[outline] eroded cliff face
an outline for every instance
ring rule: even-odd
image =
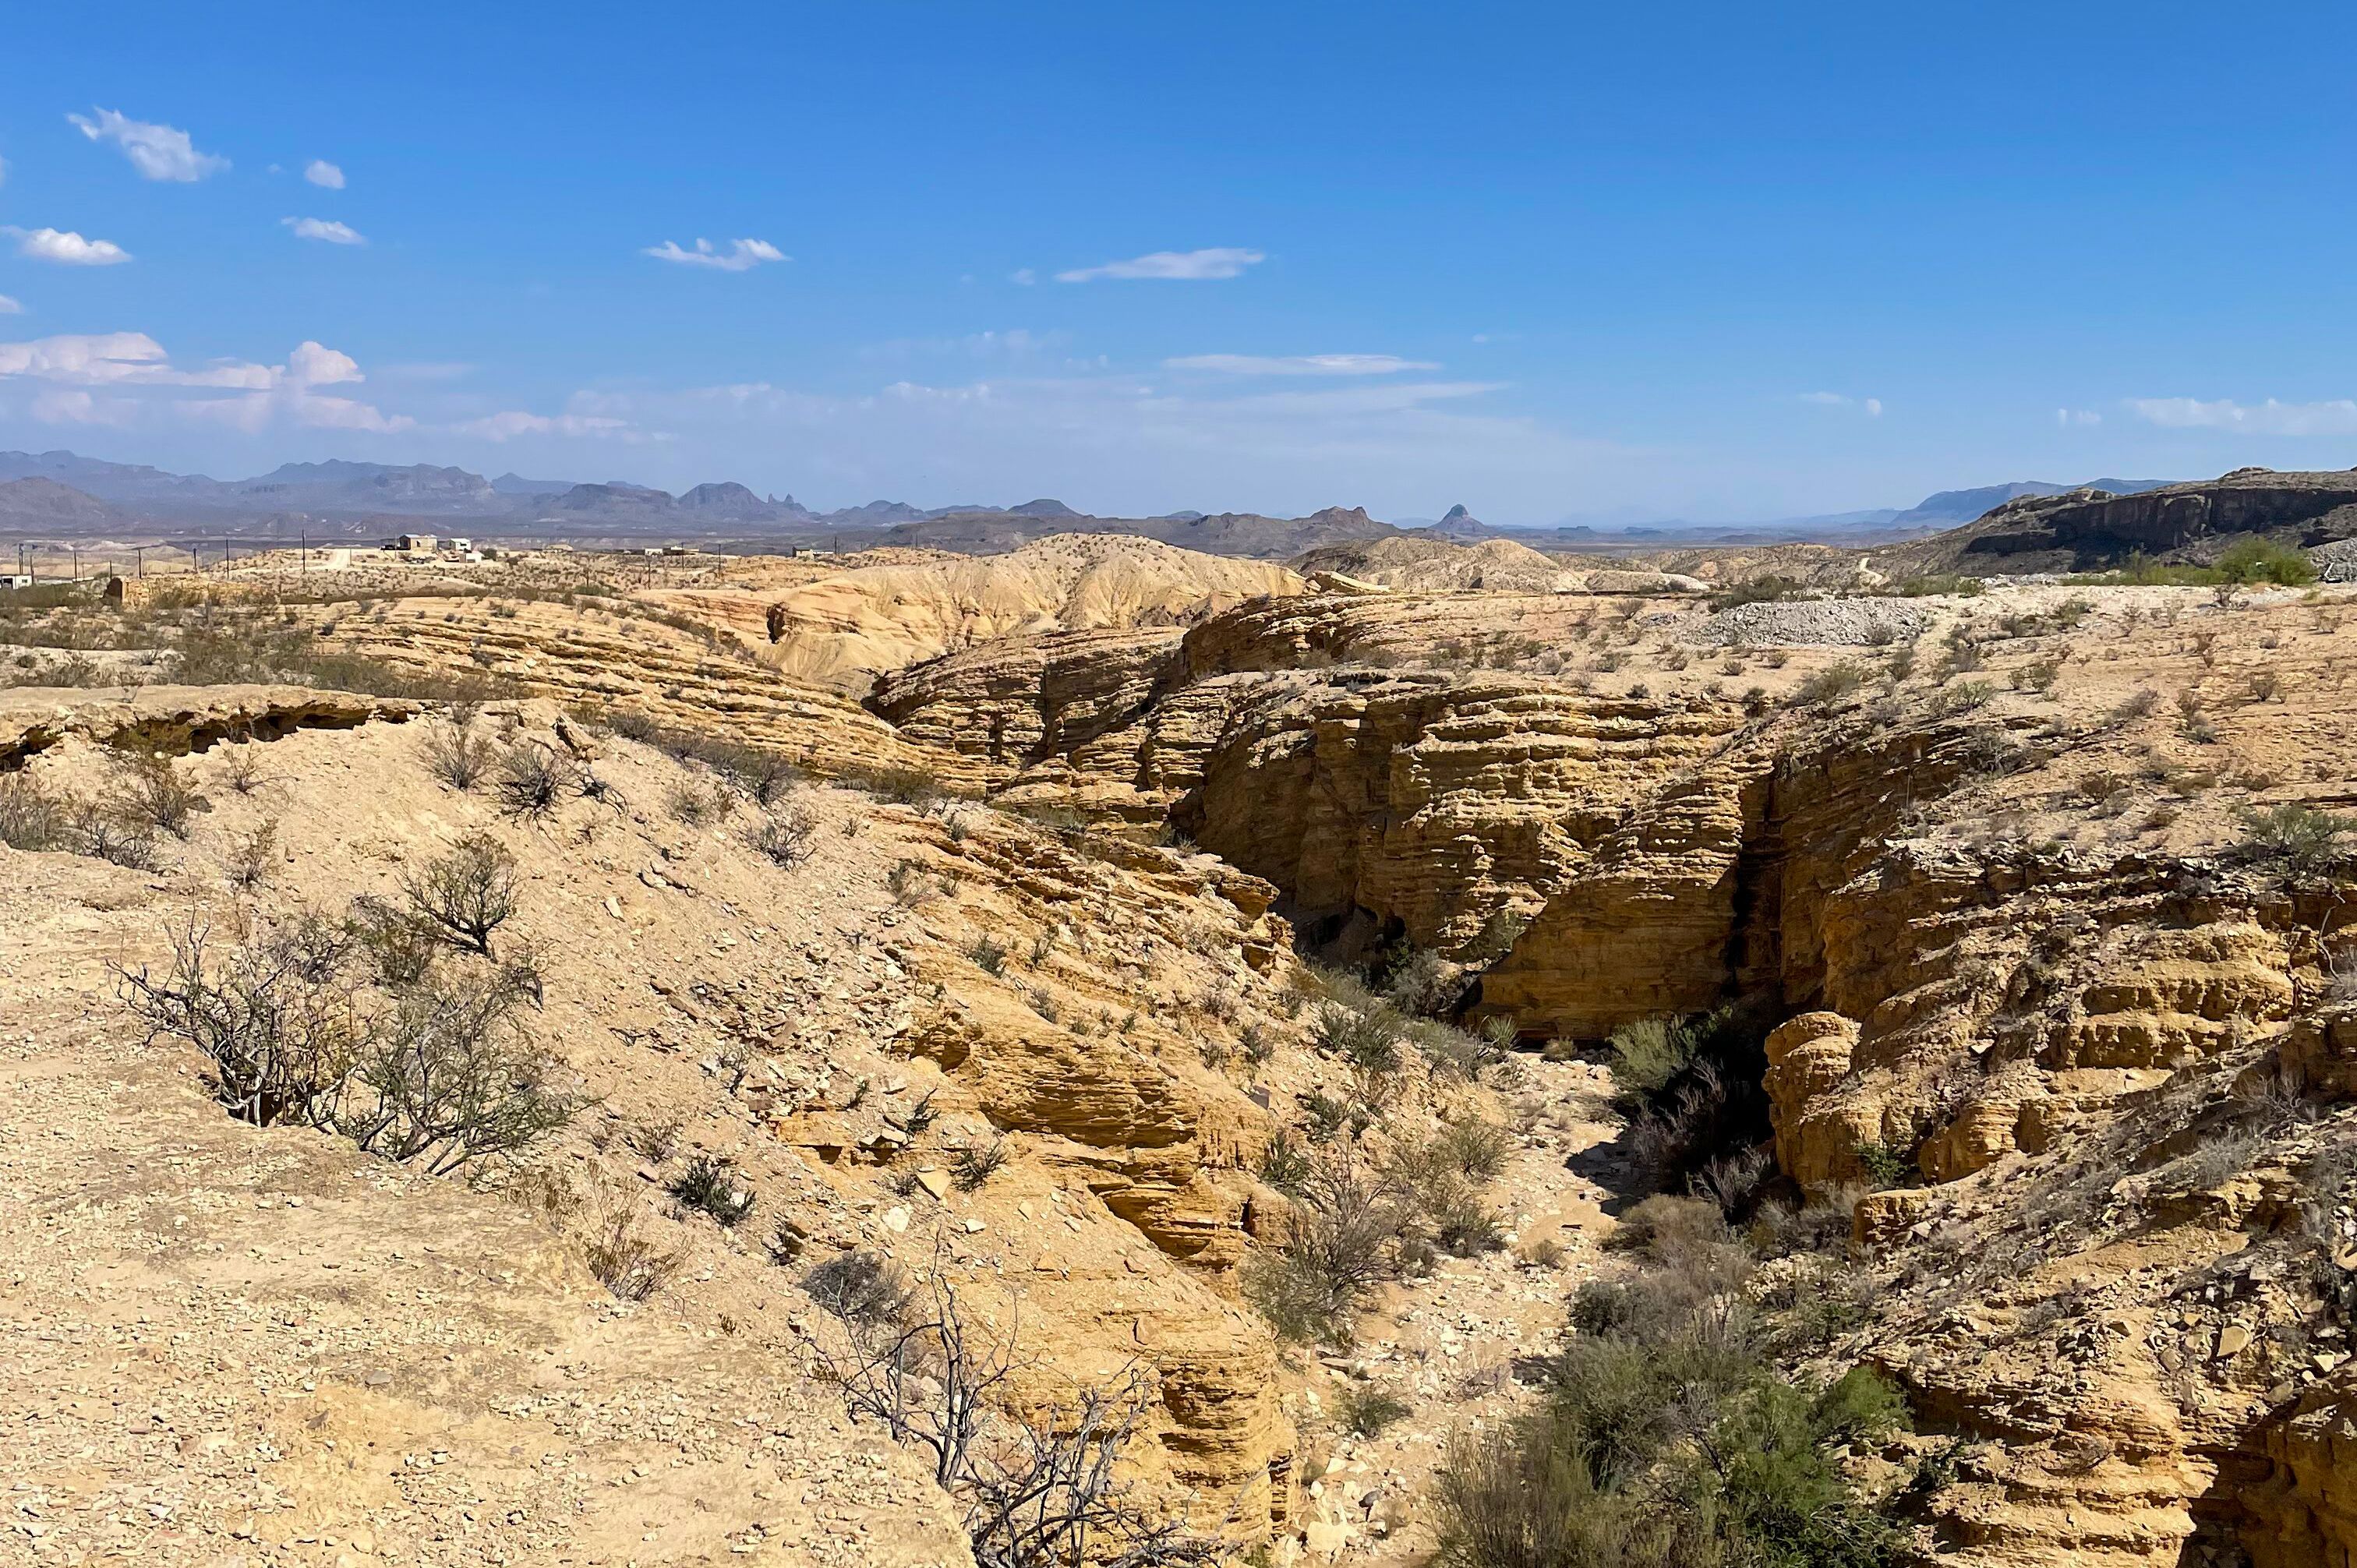
[[[1465,596],[1365,595],[1244,608],[1184,635],[1087,639],[944,660],[887,683],[874,705],[908,733],[953,746],[975,787],[1168,822],[1275,886],[1310,938],[1361,928],[1460,954],[1501,909],[1529,922],[1480,977],[1472,1011],[1510,1016],[1525,1038],[1598,1039],[1623,1022],[1749,998],[1783,1021],[1766,1044],[1778,1166],[1807,1193],[1855,1201],[1859,1253],[1883,1294],[1839,1353],[1889,1368],[1927,1426],[1964,1444],[1930,1516],[1943,1563],[1964,1565],[2349,1563],[2357,1468],[2343,1321],[2357,1251],[2348,1191],[2356,1033],[2344,1003],[2349,882],[2250,858],[2251,811],[2347,802],[2355,722],[2337,663],[2342,610],[2280,596],[2245,609],[2123,596],[2066,638],[1979,621],[2007,685],[1954,671],[1815,683],[1798,702],[1742,700],[1674,649],[1647,644],[1642,679],[1600,660],[1580,672],[1480,667],[1517,607],[1534,638],[1571,638],[1598,607],[1488,596],[1488,644],[1467,639]],[[1914,1173],[1901,1186],[1856,1197],[1893,1160]],[[1608,615],[1640,639],[1662,608]],[[1834,662],[1811,650],[1782,691]]]

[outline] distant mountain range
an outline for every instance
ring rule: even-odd
[[[2012,499],[2058,495],[2080,487],[2029,480],[1938,492],[1911,507],[1717,525],[1675,521],[1613,526],[1577,522],[1540,530],[1491,528],[1459,503],[1438,520],[1374,521],[1361,509],[1329,508],[1303,519],[1184,510],[1142,519],[1096,519],[1049,497],[1008,506],[976,503],[926,509],[887,499],[824,512],[729,481],[702,483],[679,495],[619,479],[597,482],[481,476],[458,467],[342,461],[291,463],[254,478],[224,480],[58,452],[0,452],[0,528],[12,532],[293,532],[365,537],[421,521],[441,521],[450,532],[625,538],[669,535],[832,541],[847,547],[889,542],[973,551],[1007,550],[1048,533],[1075,530],[1139,535],[1214,553],[1280,557],[1325,545],[1422,529],[1456,540],[1506,536],[1540,547],[1599,549],[1804,539],[1861,543],[1913,536],[1968,521]],[[2166,481],[2103,479],[2091,483],[2112,493],[2136,493]]]

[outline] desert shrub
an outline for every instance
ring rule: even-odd
[[[511,746],[497,761],[493,789],[504,811],[518,817],[538,817],[553,812],[565,794],[578,787],[579,768],[570,757],[536,739]]]
[[[375,983],[390,990],[400,990],[421,981],[448,943],[441,929],[419,916],[365,895],[354,900],[344,928],[367,962]]]
[[[470,791],[490,770],[495,756],[492,742],[471,725],[447,717],[432,722],[426,728],[425,752],[429,771],[438,780],[461,793]]]
[[[1691,1063],[1695,1047],[1690,1033],[1671,1018],[1654,1017],[1635,1021],[1615,1029],[1609,1038],[1611,1075],[1622,1096],[1648,1097],[1657,1093]]]
[[[1357,1006],[1342,1000],[1327,1001],[1314,1018],[1311,1034],[1318,1047],[1369,1073],[1383,1075],[1396,1072],[1401,1065],[1401,1021],[1397,1013],[1388,1003],[1371,1002]]]
[[[1753,603],[1779,601],[1795,596],[1802,591],[1803,585],[1793,579],[1776,574],[1767,574],[1754,576],[1733,585],[1715,596],[1711,602],[1715,609],[1722,610]]]
[[[242,796],[251,795],[265,782],[265,775],[262,768],[260,746],[248,734],[226,748],[222,760],[222,779],[233,791]]]
[[[590,1271],[618,1299],[633,1302],[645,1300],[667,1283],[684,1262],[684,1253],[666,1248],[641,1228],[636,1216],[626,1209],[619,1209],[606,1218],[585,1243],[585,1260]]]
[[[174,760],[156,751],[134,750],[114,753],[113,777],[103,805],[108,813],[124,822],[165,832],[182,839],[188,838],[194,813],[205,806],[201,796]]]
[[[324,922],[306,920],[267,931],[215,960],[210,927],[195,921],[167,930],[169,955],[163,964],[117,972],[122,998],[143,1024],[148,1042],[169,1037],[195,1047],[208,1059],[210,1093],[237,1119],[259,1127],[287,1123],[326,1126],[333,1122],[343,1089],[359,1065],[366,1026],[344,972],[342,942]]]
[[[157,865],[157,842],[149,823],[124,814],[103,802],[95,804],[82,803],[74,810],[74,828],[81,851],[128,869],[151,870]]]
[[[1248,1263],[1242,1281],[1246,1294],[1280,1337],[1292,1342],[1347,1345],[1364,1296],[1378,1283],[1398,1276],[1411,1265],[1421,1233],[1421,1220],[1410,1196],[1395,1177],[1345,1155],[1318,1161],[1297,1187],[1291,1231],[1279,1251],[1259,1254]]]
[[[268,879],[278,864],[277,819],[272,818],[264,821],[249,832],[232,838],[227,856],[227,867],[231,880],[235,886],[246,890],[256,888]]]
[[[725,1159],[698,1153],[668,1186],[669,1193],[685,1208],[709,1216],[725,1228],[733,1228],[750,1216],[756,1206],[757,1197],[749,1184],[743,1181],[732,1165]]]
[[[900,1267],[887,1256],[856,1250],[840,1253],[813,1267],[803,1278],[803,1289],[821,1308],[845,1323],[875,1326],[897,1324],[907,1316],[914,1301],[914,1293]]]
[[[1777,1373],[1763,1337],[1737,1297],[1747,1263],[1710,1206],[1657,1197],[1641,1266],[1627,1280],[1589,1283],[1574,1304],[1575,1334],[1547,1363],[1544,1407],[1505,1427],[1458,1438],[1446,1455],[1436,1488],[1443,1563],[1468,1568],[1674,1568],[1732,1563],[1791,1568],[1878,1568],[1900,1561],[1904,1539],[1894,1520],[1905,1494],[1865,1495],[1839,1465],[1835,1450],[1904,1424],[1904,1409],[1896,1392],[1868,1369],[1856,1369],[1817,1389],[1799,1386]]]
[[[73,804],[68,800],[45,789],[25,772],[0,777],[0,843],[15,850],[33,852],[69,849],[76,843]]]
[[[1290,1133],[1280,1128],[1265,1151],[1258,1166],[1258,1176],[1271,1187],[1290,1194],[1297,1194],[1304,1188],[1314,1168],[1314,1163],[1308,1155],[1293,1142]]]
[[[955,1184],[961,1190],[971,1192],[980,1188],[1006,1165],[1008,1155],[1003,1137],[994,1139],[987,1144],[971,1145],[959,1149],[951,1160],[951,1174]]]
[[[2266,808],[2246,810],[2241,814],[2244,829],[2243,852],[2248,858],[2291,875],[2304,877],[2331,875],[2348,855],[2343,842],[2353,825],[2348,818],[2295,801]]]
[[[1803,705],[1815,705],[1837,700],[1857,691],[1869,682],[1870,672],[1857,663],[1844,661],[1813,672],[1805,678],[1796,689],[1794,700]]]
[[[1986,585],[1983,579],[1952,574],[1930,574],[1904,579],[1889,590],[1900,596],[1947,596],[1974,597],[1985,592]]]
[[[1857,1144],[1853,1154],[1873,1188],[1879,1190],[1912,1185],[1920,1175],[1913,1154],[1905,1148],[1877,1142]]]
[[[777,800],[765,809],[750,832],[749,842],[755,850],[778,865],[789,868],[799,865],[810,855],[816,831],[815,820],[806,807],[793,800]]]
[[[2223,582],[2245,584],[2267,582],[2288,586],[2300,586],[2314,583],[2319,575],[2315,566],[2301,550],[2255,535],[2238,540],[2223,550],[2213,564],[2213,570]]]
[[[1349,1386],[1338,1395],[1335,1406],[1336,1422],[1342,1429],[1362,1438],[1373,1438],[1411,1412],[1409,1403],[1385,1390]]]
[[[986,933],[978,937],[968,950],[968,955],[974,963],[986,973],[996,976],[1003,974],[1010,949]]]
[[[553,1086],[556,1063],[526,1037],[515,1016],[522,997],[512,987],[479,976],[433,974],[401,993],[390,1014],[376,1021],[362,1040],[354,1071],[338,1099],[332,1124],[370,1153],[444,1174],[483,1161],[513,1157],[566,1122],[587,1101]]]
[[[1624,1144],[1642,1176],[1658,1189],[1683,1187],[1718,1160],[1766,1143],[1771,1134],[1764,1090],[1766,1015],[1751,1006],[1731,1004],[1711,1013],[1678,1021],[1649,1020],[1615,1033],[1612,1067],[1620,1105],[1631,1120]]]
[[[702,779],[691,776],[674,782],[665,793],[665,806],[674,819],[691,827],[701,827],[716,816],[726,816],[734,803],[726,788],[708,787]]]
[[[1936,716],[1947,716],[1961,713],[1973,711],[1984,706],[1996,696],[1996,687],[1988,681],[1962,681],[1943,688],[1932,699],[1932,711]]]
[[[414,914],[461,947],[487,957],[492,953],[491,937],[516,911],[519,896],[514,856],[489,834],[478,832],[460,839],[447,854],[428,862],[422,869],[403,874],[403,887]]]

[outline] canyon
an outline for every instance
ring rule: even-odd
[[[951,1288],[1027,1350],[1006,1402],[1039,1409],[1142,1369],[1156,1392],[1130,1466],[1140,1493],[1246,1552],[1377,1563],[1424,1561],[1437,1541],[1426,1495],[1453,1427],[1523,1409],[1516,1359],[1542,1357],[1641,1186],[1601,1062],[1628,1026],[1738,1007],[1759,1018],[1763,1178],[1849,1217],[1840,1262],[1869,1305],[1793,1371],[1875,1368],[1902,1392],[1916,1431],[1879,1457],[1942,1466],[1909,1524],[1921,1559],[1954,1566],[2339,1563],[2357,1553],[2357,981],[2336,814],[2357,801],[2349,588],[1906,578],[1971,553],[1813,552],[1804,590],[1740,603],[1710,561],[1574,562],[1484,545],[1337,545],[1281,566],[1096,537],[977,561],[927,553],[654,564],[582,590],[600,558],[449,567],[350,588],[265,558],[217,585],[163,583],[145,605],[62,608],[0,693],[0,770],[58,799],[102,799],[126,750],[163,755],[209,803],[144,866],[57,849],[5,851],[0,1216],[33,1243],[0,1272],[0,1318],[28,1455],[19,1538],[43,1562],[135,1548],[156,1561],[963,1563],[967,1544],[920,1463],[843,1412],[813,1357],[828,1328],[795,1272],[825,1255],[873,1252]],[[511,852],[544,993],[532,1021],[588,1106],[506,1180],[435,1179],[312,1128],[242,1126],[211,1104],[188,1048],[142,1037],[120,983],[194,919],[242,934],[375,897],[474,832]],[[1414,950],[1450,978],[1449,1038],[1504,1043],[1470,1070],[1408,1051],[1386,1118],[1418,1133],[1477,1116],[1514,1130],[1502,1248],[1382,1286],[1351,1350],[1290,1350],[1253,1309],[1243,1283],[1296,1205],[1267,1173],[1349,1068],[1319,1030],[1331,972]],[[530,818],[436,777],[432,737],[472,728],[598,781]],[[770,808],[694,744],[714,739],[791,759],[805,847],[789,864],[748,845]],[[2168,492],[2013,502],[2046,532],[1975,525],[2040,561],[2123,506],[2185,510]],[[662,1292],[621,1301],[584,1261],[610,1225],[636,1225],[676,1261]],[[662,1201],[694,1157],[721,1158],[759,1199],[746,1228]],[[1352,1433],[1338,1410],[1380,1388],[1410,1412],[1390,1435]],[[2320,517],[2337,494],[2288,485]]]

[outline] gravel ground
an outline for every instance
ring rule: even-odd
[[[1766,645],[1864,646],[1907,640],[1922,633],[1931,618],[1921,607],[1904,600],[1885,598],[1767,601],[1737,606],[1711,616],[1700,630],[1701,640],[1731,645]]]

